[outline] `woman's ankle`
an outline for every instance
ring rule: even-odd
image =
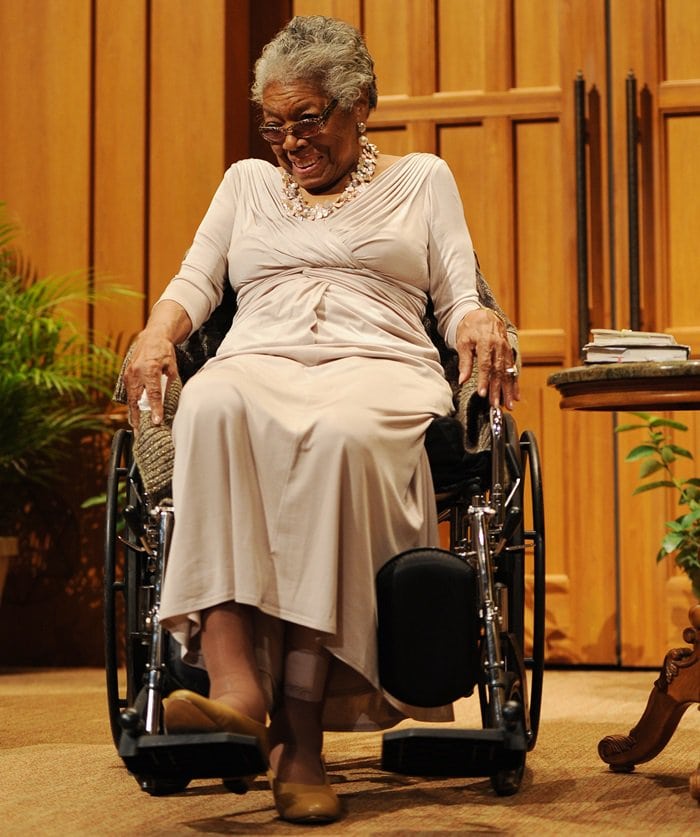
[[[326,776],[321,753],[317,748],[299,748],[292,745],[281,743],[270,752],[270,765],[275,778],[282,782],[299,784],[318,785],[325,784]]]
[[[242,694],[238,690],[218,692],[214,690],[210,690],[210,699],[226,705],[254,720],[260,723],[266,723],[267,719],[266,701],[264,695]]]
[[[269,735],[270,745],[270,765],[279,781],[306,784],[323,784],[326,779],[322,759],[323,733],[320,706],[285,697],[283,703],[275,713],[271,720]]]

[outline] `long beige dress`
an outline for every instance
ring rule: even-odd
[[[279,619],[314,628],[335,659],[326,704],[326,728],[384,727],[408,713],[420,718],[450,715],[400,706],[380,693],[377,672],[374,581],[377,570],[394,555],[408,548],[438,544],[435,503],[423,436],[432,417],[452,412],[452,394],[422,320],[428,292],[447,343],[452,344],[459,319],[478,306],[473,251],[455,182],[445,163],[430,154],[415,154],[402,158],[374,179],[362,194],[323,221],[291,218],[282,202],[280,171],[262,160],[245,160],[229,168],[180,270],[161,297],[184,305],[196,329],[218,304],[227,275],[237,293],[238,311],[217,355],[184,386],[174,424],[175,458],[173,484],[176,522],[162,598],[161,619],[184,646],[187,661],[197,662],[199,611],[230,599],[257,607],[257,652],[273,701],[280,674]]]

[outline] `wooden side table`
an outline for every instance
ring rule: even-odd
[[[677,361],[661,363],[630,363],[596,364],[564,370],[549,377],[548,383],[560,392],[562,409],[622,411],[700,410],[700,361]],[[674,648],[667,653],[641,718],[628,734],[607,735],[599,742],[598,751],[601,759],[617,772],[631,772],[637,764],[651,760],[662,751],[671,738],[687,707],[700,702],[700,603],[689,610],[690,626],[683,631],[683,639],[690,647]],[[691,796],[700,803],[700,764],[689,780]]]

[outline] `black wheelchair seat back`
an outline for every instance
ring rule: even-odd
[[[376,578],[378,621],[378,657],[380,682],[391,695],[408,704],[424,707],[444,706],[473,692],[479,665],[479,590],[474,568],[452,552],[431,548],[408,550],[396,556],[383,566]]]
[[[468,495],[481,493],[489,487],[491,475],[491,450],[465,451],[465,439],[464,428],[461,422],[455,415],[435,417],[428,427],[425,437],[425,448],[429,459],[434,489],[436,494],[459,491]]]

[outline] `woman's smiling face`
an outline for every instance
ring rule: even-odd
[[[288,133],[283,142],[272,144],[272,149],[281,167],[289,173],[309,193],[315,195],[331,194],[341,192],[346,184],[346,179],[356,166],[359,154],[357,123],[368,118],[369,108],[362,97],[348,112],[335,106],[320,133],[308,138],[297,138]],[[286,127],[305,118],[318,117],[332,100],[312,82],[293,81],[288,83],[272,82],[264,90],[262,106],[264,123]]]

